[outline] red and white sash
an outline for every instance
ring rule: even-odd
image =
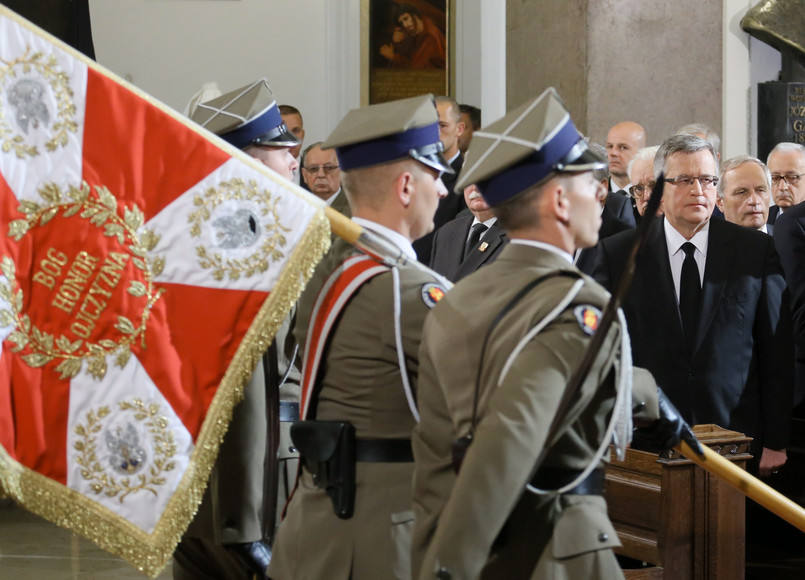
[[[302,386],[300,404],[300,419],[306,419],[307,414],[324,351],[332,328],[349,300],[362,285],[376,275],[389,271],[390,268],[377,262],[366,255],[357,255],[344,260],[328,278],[319,292],[312,311],[308,327],[302,373]]]

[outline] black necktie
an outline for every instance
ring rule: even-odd
[[[680,284],[680,310],[684,332],[690,353],[695,347],[699,318],[699,313],[701,289],[701,281],[696,261],[694,257],[695,247],[692,243],[686,242],[681,246],[686,255],[682,266]]]
[[[488,229],[487,226],[482,223],[477,223],[473,225],[473,226],[465,247],[464,255],[465,259],[475,247],[477,245],[485,231]]]

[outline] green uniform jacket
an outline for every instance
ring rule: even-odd
[[[609,294],[589,277],[574,301],[520,351],[501,385],[495,387],[504,364],[520,339],[556,306],[582,274],[561,256],[536,247],[513,243],[504,249],[496,262],[460,281],[427,318],[420,355],[419,409],[422,417],[413,438],[416,467],[413,502],[416,519],[414,532],[412,570],[420,570],[419,578],[501,578],[618,578],[621,574],[610,548],[620,544],[606,514],[606,504],[600,496],[540,496],[524,491],[563,392],[584,355],[591,337],[575,308],[588,305],[603,311]],[[604,437],[616,396],[616,374],[620,365],[620,326],[614,324],[574,406],[577,418],[565,426],[561,440],[547,452],[544,467],[582,470],[588,465]],[[478,427],[457,478],[451,465],[452,443],[469,432],[476,380],[484,338],[491,323],[508,301],[531,281],[557,269],[573,273],[575,277],[557,276],[540,283],[506,316],[491,335],[481,368]],[[634,398],[646,403],[642,408],[648,417],[657,417],[656,386],[647,371],[634,370]]]
[[[405,527],[410,534],[411,519],[410,495],[413,463],[362,463],[357,463],[355,511],[352,519],[342,520],[335,516],[329,495],[315,487],[309,474],[304,469],[275,541],[269,576],[275,580],[315,580],[328,579],[379,580],[396,578],[394,568],[401,562],[407,569],[409,553],[397,554],[392,536]],[[389,271],[372,278],[353,295],[332,332],[330,346],[324,357],[316,420],[350,421],[355,426],[357,438],[410,438],[415,422],[406,400],[399,369],[394,335],[392,275]],[[412,267],[400,268],[402,339],[406,365],[412,388],[416,386],[418,368],[417,357],[424,318],[431,308],[422,291],[435,279]],[[338,239],[317,271],[300,301],[297,322],[297,337],[302,345],[315,294],[323,280],[342,260],[357,250]]]

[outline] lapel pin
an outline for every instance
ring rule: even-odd
[[[480,252],[484,252],[488,247],[490,245],[486,242],[482,242],[478,248]]]

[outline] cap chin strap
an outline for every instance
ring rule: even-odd
[[[566,155],[553,166],[556,171],[564,171],[581,172],[598,168],[602,166],[600,162],[568,167],[567,166],[580,157],[589,149],[587,145],[583,140],[576,143]]]
[[[273,141],[274,138],[280,135],[288,133],[287,126],[284,122],[282,124],[273,129],[263,133],[251,141],[251,145],[262,146],[284,146],[284,144],[288,144],[288,146],[293,146],[298,144],[298,142],[294,142],[290,140],[282,141]]]
[[[443,173],[449,173],[453,175],[454,171],[447,160],[442,155],[444,148],[442,141],[437,142],[408,150],[408,155],[414,159],[426,165]]]

